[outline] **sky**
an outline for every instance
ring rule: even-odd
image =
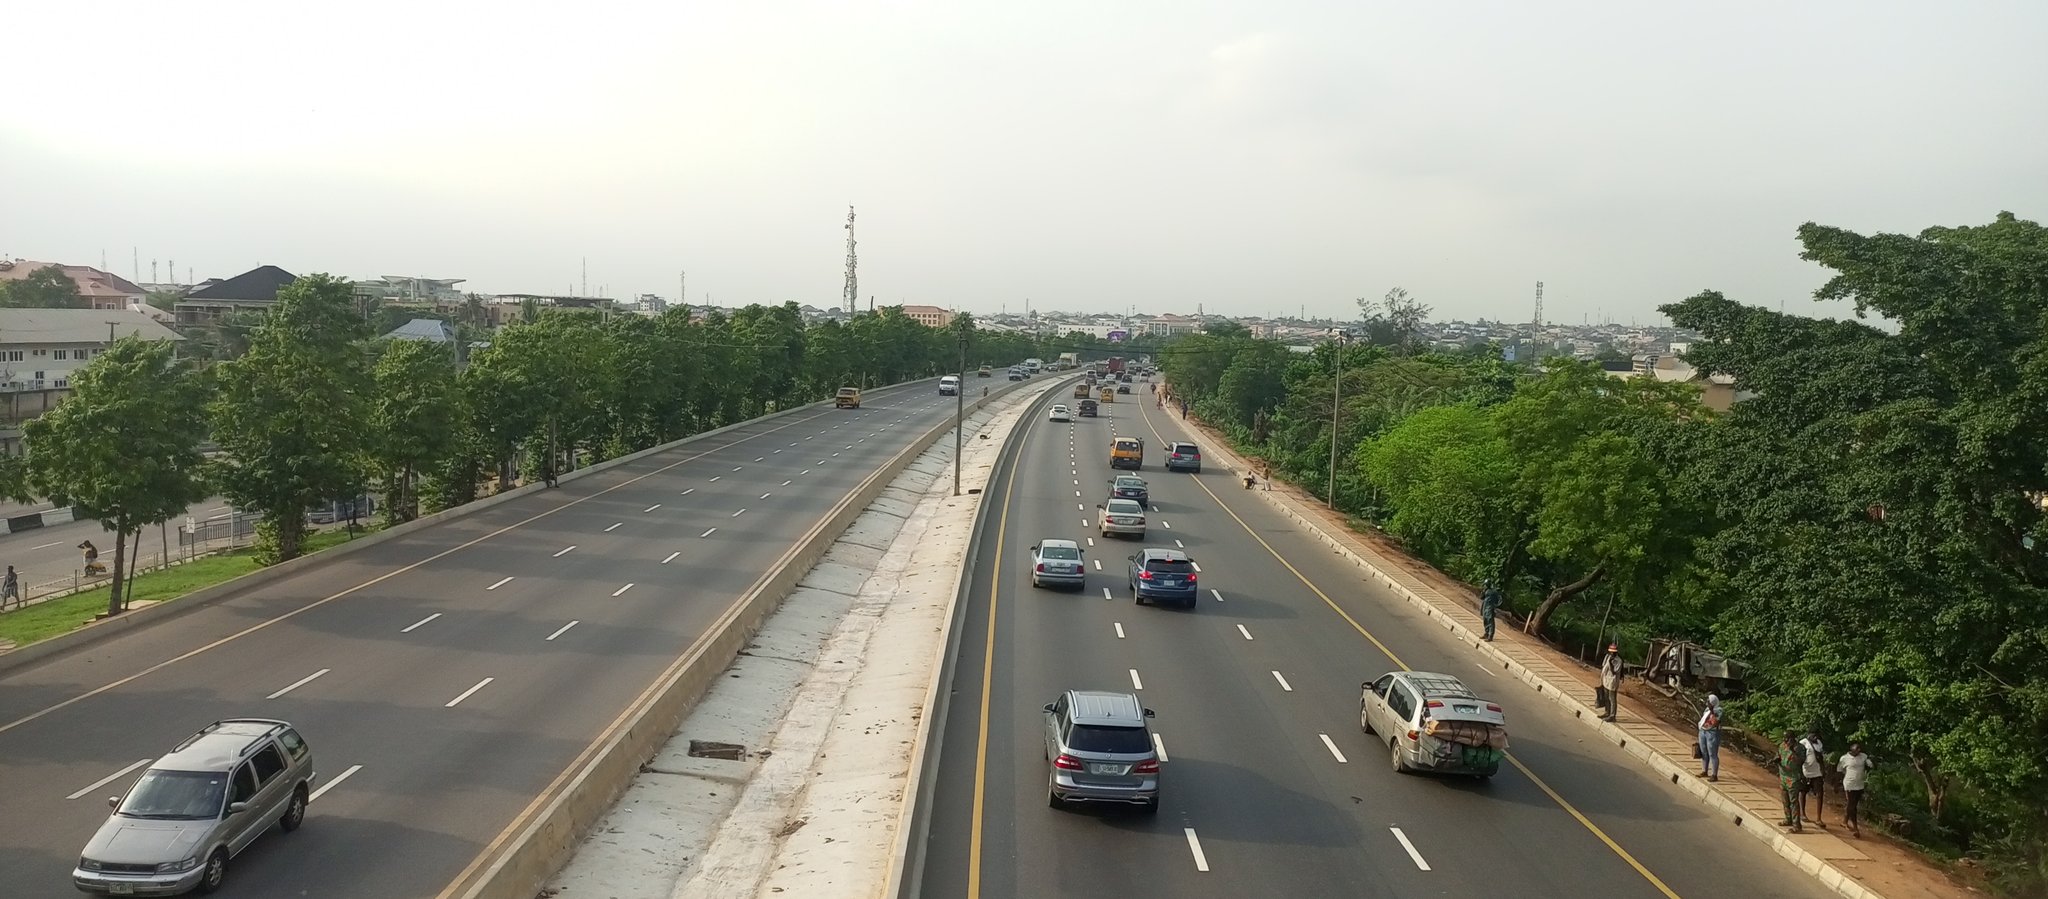
[[[1843,0],[1636,4],[1567,0],[1164,2],[610,2],[551,4],[362,0],[344,4],[45,0],[0,14],[0,75],[10,110],[0,121],[0,256],[93,265],[149,280],[151,260],[169,260],[205,279],[272,263],[293,272],[462,278],[471,291],[559,294],[590,293],[675,297],[685,270],[690,302],[840,304],[848,206],[857,207],[861,298],[985,311],[1037,309],[1353,317],[1357,300],[1402,286],[1444,319],[1529,320],[1539,280],[1549,321],[1658,322],[1656,307],[1713,288],[1743,302],[1831,316],[1849,309],[1810,299],[1827,272],[1800,259],[1795,230],[1808,220],[1864,232],[1989,223],[2000,210],[2048,220],[2048,4],[2037,0]]]

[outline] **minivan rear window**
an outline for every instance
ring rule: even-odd
[[[1141,727],[1123,727],[1075,724],[1072,728],[1067,741],[1069,747],[1077,751],[1124,754],[1148,753],[1153,749],[1145,729]]]

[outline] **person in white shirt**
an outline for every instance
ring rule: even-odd
[[[1847,752],[1840,757],[1836,766],[1842,775],[1842,784],[1845,800],[1844,820],[1854,836],[1860,837],[1859,812],[1860,800],[1866,788],[1868,774],[1871,764],[1868,756],[1864,754],[1860,743],[1852,742]]]
[[[1812,796],[1814,803],[1814,813],[1808,818],[1824,828],[1822,813],[1824,805],[1825,779],[1824,746],[1815,729],[1810,729],[1800,742],[1804,751],[1802,771],[1800,806],[1803,813],[1807,796]]]

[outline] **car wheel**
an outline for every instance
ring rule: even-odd
[[[1064,803],[1053,788],[1049,784],[1047,794],[1047,804],[1049,808],[1058,810],[1064,808]]]
[[[1360,712],[1360,725],[1362,733],[1370,735],[1374,733],[1365,705],[1362,702]]]
[[[304,822],[308,801],[304,785],[296,787],[289,805],[280,819],[280,826],[283,831],[290,832],[297,830]]]
[[[228,859],[228,854],[225,848],[218,848],[210,855],[205,863],[204,871],[197,887],[197,892],[204,894],[211,894],[219,890],[224,883]]]
[[[1391,769],[1396,773],[1408,773],[1409,769],[1404,760],[1398,741],[1389,740]]]
[[[1145,803],[1140,807],[1143,814],[1149,816],[1156,816],[1159,810],[1160,804],[1159,799],[1155,798]]]

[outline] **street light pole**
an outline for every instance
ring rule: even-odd
[[[956,407],[953,494],[958,497],[961,493],[962,441],[964,426],[964,401],[968,335],[965,329],[961,329],[958,335],[959,357],[959,379],[956,385]]]
[[[1333,511],[1335,507],[1335,496],[1337,476],[1341,396],[1342,351],[1349,335],[1343,329],[1333,329],[1332,342],[1334,363],[1332,429],[1327,504]]]

